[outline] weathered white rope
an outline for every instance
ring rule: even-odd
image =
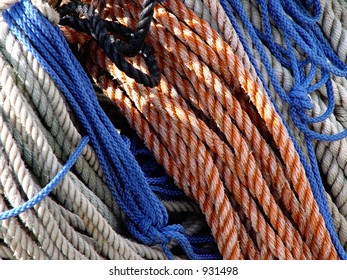
[[[40,66],[34,57],[27,51],[21,45],[10,32],[5,22],[0,22],[0,38],[4,53],[11,62],[12,67],[17,71],[18,75],[23,81],[27,99],[32,101],[34,106],[40,115],[45,121],[50,133],[45,133],[50,144],[54,149],[54,153],[57,154],[62,161],[66,161],[71,150],[81,141],[81,137],[71,120],[64,104],[64,101],[54,83],[48,75]],[[101,169],[94,153],[89,146],[75,164],[76,171],[80,176],[84,183],[91,187],[91,190],[106,203],[117,216],[104,213],[103,214],[111,225],[115,225],[115,221],[119,216],[119,208],[114,201],[106,185],[103,181]]]
[[[1,0],[0,3],[0,12],[7,9],[11,6],[18,2],[18,0]]]
[[[4,260],[2,259],[9,260],[13,260],[14,258],[14,254],[12,250],[11,252],[11,250],[7,245],[3,244],[0,241],[0,260]]]
[[[61,167],[54,155],[44,136],[29,111],[27,111],[29,108],[16,90],[12,91],[7,88],[1,92],[10,93],[11,99],[6,99],[6,96],[2,95],[4,100],[3,105],[4,110],[8,108],[8,112],[9,116],[16,115],[12,123],[16,128],[18,133],[22,134],[22,139],[26,140],[27,150],[24,156],[30,151],[37,156],[36,161],[31,163],[33,168],[37,168],[39,173],[46,175],[48,181],[52,178]],[[112,230],[98,211],[84,196],[70,178],[75,176],[70,174],[63,180],[62,187],[62,192],[59,192],[60,196],[66,200],[66,205],[71,205],[72,209],[82,218],[87,227],[86,230],[98,240],[101,247],[105,242],[103,235],[110,233],[114,237],[112,241],[116,239],[115,235],[116,233]],[[121,242],[115,244],[116,248],[112,248],[112,242],[107,250],[111,258],[117,259],[131,257],[136,255],[126,248],[125,244]],[[122,258],[120,255],[123,252],[116,252],[117,247],[124,247]],[[29,160],[33,157],[29,156],[26,160]],[[26,163],[30,165],[31,162]],[[91,222],[94,221],[95,225]]]
[[[0,129],[1,133],[0,135],[2,151],[0,159],[1,159],[1,182],[6,199],[10,202],[12,206],[18,206],[24,202],[19,190],[22,190],[30,195],[36,192],[34,190],[39,188],[30,176],[29,172],[26,168],[25,163],[22,161],[19,149],[14,139],[9,126],[1,114],[0,119]],[[55,259],[63,259],[65,258],[53,240],[60,240],[61,238],[57,224],[47,209],[46,203],[51,201],[46,201],[38,205],[35,208],[38,218],[32,210],[22,214],[20,216],[23,221],[36,237],[40,245],[49,257]],[[5,220],[1,222],[3,229],[8,222]],[[12,174],[17,170],[16,175]]]
[[[8,108],[7,114],[23,141],[21,145],[25,160],[30,161],[30,165],[42,183],[51,179],[59,165],[55,158],[55,152],[63,159],[68,157],[73,145],[68,140],[74,139],[76,144],[81,138],[74,126],[70,123],[63,135],[59,129],[70,119],[60,113],[67,109],[62,110],[63,102],[58,102],[56,97],[61,95],[52,82],[47,78],[47,74],[25,49],[13,40],[9,40],[9,34],[5,34],[4,49],[8,51],[9,46],[12,51],[6,53],[11,62],[11,66],[23,83],[17,82],[16,88],[17,94],[14,98],[20,99],[22,103],[18,104],[17,100],[7,100],[5,94],[1,95]],[[65,205],[70,211],[65,210],[62,217],[81,227],[86,226],[85,230],[93,237],[80,238],[76,237],[70,242],[84,243],[82,239],[86,240],[95,247],[98,252],[109,258],[137,258],[141,256],[146,258],[161,259],[166,258],[161,251],[126,240],[119,242],[117,253],[107,239],[114,237],[114,233],[100,232],[100,222],[86,213],[77,210],[73,202],[82,200],[72,192],[72,199],[68,199],[57,190],[56,194],[59,201],[64,201]],[[98,181],[103,183],[96,158],[90,148],[82,154],[86,158],[82,161],[79,175],[83,178],[86,183],[92,183],[97,186]],[[92,199],[97,210],[102,210],[102,202],[85,187],[80,194]],[[67,189],[71,190],[73,185],[80,185],[80,192],[83,185],[74,175],[70,174],[70,183],[63,182],[62,186],[67,185]],[[87,168],[94,167],[96,176],[92,180],[83,167],[83,163]],[[43,134],[38,138],[32,138],[32,129]],[[45,122],[45,127],[41,126],[37,113]],[[45,155],[40,154],[41,150],[48,151]],[[94,223],[98,224],[94,228],[89,226]],[[29,118],[30,128],[26,127]],[[19,119],[25,115],[25,121]],[[4,63],[9,61],[2,57]],[[61,210],[62,206],[58,205],[57,209]],[[8,93],[8,87],[3,91]],[[78,215],[71,213],[78,211]],[[139,255],[135,254],[131,251],[136,251]],[[110,201],[109,206],[115,203]],[[75,167],[78,171],[78,163]],[[75,258],[83,258],[81,255]],[[71,129],[76,131],[72,134]],[[87,223],[86,218],[91,220]],[[117,210],[117,207],[110,207]],[[1,31],[6,31],[3,27]],[[73,257],[68,254],[68,258]],[[13,54],[15,49],[17,53]]]

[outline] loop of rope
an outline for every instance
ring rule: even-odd
[[[127,56],[134,56],[140,52],[143,47],[146,36],[150,27],[154,11],[155,6],[157,1],[155,0],[144,0],[142,6],[142,10],[139,17],[139,22],[137,23],[135,32],[133,33],[129,42],[126,42],[116,39],[116,45],[118,50],[123,54]]]
[[[130,29],[118,23],[106,21],[100,18],[93,9],[86,4],[77,1],[73,1],[58,8],[57,9],[61,17],[60,22],[61,25],[67,25],[81,31],[91,35],[97,40],[110,59],[116,64],[118,68],[136,81],[150,87],[158,86],[160,78],[160,71],[151,49],[143,43],[150,25],[151,17],[146,13],[150,8],[152,15],[155,3],[149,7],[145,7],[143,16],[146,18],[141,20],[135,33]],[[148,68],[149,75],[146,74],[132,66],[122,55],[133,56],[140,53]],[[123,42],[107,32],[112,32],[130,41],[128,42]],[[86,19],[79,19],[80,15],[86,16]]]
[[[331,75],[335,75],[343,77],[347,77],[347,67],[338,57],[332,49],[320,30],[317,21],[319,19],[321,8],[318,0],[313,1],[304,6],[302,3],[284,0],[279,1],[275,0],[268,1],[262,0],[257,0],[262,14],[262,30],[257,29],[249,19],[240,1],[236,1],[222,0],[221,2],[234,26],[237,24],[231,11],[230,6],[239,15],[257,50],[258,51],[265,66],[271,81],[276,91],[282,99],[296,109],[290,111],[294,123],[308,138],[317,140],[328,141],[334,141],[339,140],[347,136],[347,129],[336,134],[330,135],[323,134],[312,131],[308,126],[312,122],[321,122],[327,119],[333,111],[335,102],[334,95],[331,85]],[[293,72],[294,82],[290,91],[287,94],[282,87],[271,65],[270,61],[265,52],[263,44],[265,45],[282,65]],[[314,107],[309,100],[309,94],[313,91],[323,86],[327,87],[328,107],[319,117],[312,118],[306,115],[306,110],[310,110]],[[282,31],[286,43],[286,47],[276,42],[272,34],[271,25],[272,19]],[[322,78],[312,84],[313,80],[317,75],[318,72]],[[244,35],[240,32],[236,30],[242,40]],[[294,50],[294,44],[299,49],[296,54]],[[314,11],[312,16],[308,11],[309,8]],[[308,72],[305,77],[305,72]]]

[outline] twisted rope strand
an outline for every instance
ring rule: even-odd
[[[220,28],[225,36],[226,38],[231,33],[235,35],[235,32],[230,23],[230,21],[227,26],[223,25],[227,19],[226,14],[219,4],[214,2],[218,1],[205,1],[211,3],[211,13],[218,23]],[[252,81],[257,81],[258,79],[256,76],[253,66],[250,64],[249,60],[245,54],[239,40],[234,39],[230,41],[230,45],[234,51],[238,56],[243,58],[243,64],[240,68],[246,68],[249,72],[251,77],[253,77]],[[253,93],[254,91],[247,90],[248,93],[251,94],[251,99],[255,104],[262,116],[264,116],[264,100],[259,99],[259,94],[256,99]],[[290,161],[294,159],[284,158],[284,161],[290,170],[289,174],[290,174],[294,182],[296,181],[292,172],[296,169],[292,169],[293,165],[288,165],[289,160]],[[274,130],[272,118],[267,113],[265,119],[269,127],[270,131]],[[255,84],[251,85],[248,80],[248,82],[244,80],[242,76],[239,78],[242,86],[243,84],[245,88],[252,88]],[[280,135],[278,133],[274,134],[274,140],[278,143],[279,138],[276,138]],[[258,81],[256,87],[261,89],[262,87],[260,81]],[[302,190],[298,192],[300,198],[304,188],[301,188],[301,186],[297,186]],[[285,145],[281,147],[294,147],[292,143],[289,143],[289,146]],[[313,201],[311,194],[309,200]],[[297,161],[295,162],[299,163],[297,155]],[[305,203],[302,205],[307,206],[307,204]],[[221,13],[217,13],[218,10]],[[237,39],[237,36],[233,37]],[[306,200],[307,197],[304,196]],[[317,209],[315,205],[315,209]],[[295,170],[301,170],[300,169]]]
[[[171,226],[164,230],[163,235],[164,240],[171,238],[170,235],[172,233],[176,236],[172,238],[178,238],[178,239],[180,243],[187,251],[188,254],[192,254],[189,251],[189,245],[185,240],[183,235],[178,232],[176,233],[174,233],[175,230],[180,231],[181,231],[181,227],[175,226]],[[143,232],[146,234],[141,237],[142,232],[138,232],[138,229],[135,227],[136,225],[129,224],[130,227],[129,228],[136,236],[137,234],[137,238],[145,238],[144,240],[146,241],[143,241],[147,243],[149,242],[151,243],[152,241],[150,238],[148,242],[148,237],[151,238],[151,237],[149,234],[147,237],[148,232]],[[22,7],[19,5],[14,7],[18,8],[18,12],[16,9],[13,9],[13,13],[15,14],[15,17],[17,17],[20,10],[21,9],[28,9],[31,11],[32,11],[30,5],[25,1],[23,1],[23,7]],[[24,44],[32,51],[33,51],[33,49],[28,42],[27,38],[24,38],[22,34],[20,34],[21,30],[15,29],[14,30],[18,37],[23,40]],[[31,20],[30,21],[30,22],[27,27],[26,25],[23,25],[24,23],[20,21],[18,21],[19,26],[23,28],[27,31],[28,26],[35,24],[35,22]],[[162,210],[164,216],[164,220],[162,221],[160,221],[160,217],[155,217],[156,219],[157,220],[152,222],[158,223],[165,222],[166,217],[165,216],[166,214],[164,209],[162,209],[163,211]],[[140,205],[145,206],[146,202],[147,204],[146,200],[143,200],[136,198],[136,202],[138,206]],[[104,121],[106,121],[106,119],[104,115],[102,115],[102,111],[97,107],[95,108],[97,112]],[[125,173],[133,173],[133,169],[129,169],[129,170],[119,170],[123,176],[127,174]],[[10,26],[13,22],[10,21],[14,19],[15,18],[8,18],[9,14],[6,13],[7,20],[9,20],[10,24]],[[35,36],[37,36],[35,34],[31,34],[31,31],[29,31],[28,35],[36,40]],[[50,74],[52,75],[53,73],[49,66],[45,64],[47,63],[45,61],[44,63],[49,71],[51,71]],[[108,129],[110,129],[109,133],[110,132],[112,132],[112,130],[111,126],[107,123],[105,123]],[[131,216],[129,217],[133,219],[135,218],[138,219],[137,217],[133,216],[133,214],[132,213],[128,214],[130,213],[127,214]],[[72,97],[69,97],[72,103],[78,106],[80,105],[75,104],[75,100],[72,99]],[[142,222],[138,225],[141,226],[143,225],[141,224],[145,221],[140,219],[138,222]],[[167,241],[158,241],[163,245]],[[84,126],[85,124],[87,128],[87,130],[92,128],[86,125],[84,122]],[[105,173],[105,177],[109,179],[111,178],[106,174]],[[55,52],[52,48],[50,51],[50,52],[54,53]],[[58,81],[58,85],[61,81],[58,79],[55,80]],[[99,146],[98,148],[97,146],[97,151],[100,152]],[[60,87],[61,85],[63,89],[64,87],[65,86],[60,84]],[[157,230],[153,227],[151,230]],[[104,137],[101,133],[99,136],[102,137],[100,136]],[[122,179],[123,182],[121,183],[127,183]],[[122,156],[128,156],[127,154],[126,154]],[[136,179],[141,179],[141,176],[138,178]],[[156,234],[153,236],[155,237],[158,235]],[[35,15],[36,17],[35,10],[34,12],[33,12]],[[42,57],[38,56],[39,59],[42,59],[40,58]],[[104,165],[105,161],[104,161],[102,165]],[[128,188],[125,188],[125,190],[128,190]],[[136,208],[132,209],[132,210],[136,210]],[[68,59],[66,56],[65,59]],[[128,174],[126,175],[131,175],[132,174]],[[137,175],[141,175],[139,174],[134,174]],[[95,141],[94,144],[95,145],[96,145]],[[115,160],[114,158],[111,160]],[[125,198],[128,196],[124,196]],[[156,206],[159,206],[159,204],[157,203],[158,205]],[[167,253],[168,253],[167,249],[166,252]],[[14,27],[13,24],[12,27]],[[71,71],[73,70],[71,69],[70,69]],[[126,160],[127,157],[125,157]],[[115,163],[115,162],[116,161],[112,162]],[[108,175],[110,175],[109,172]],[[110,180],[107,181],[110,182]],[[72,207],[73,209],[73,204]]]
[[[190,196],[194,197],[198,201],[207,217],[207,220],[211,227],[213,232],[218,230],[219,226],[219,219],[216,218],[219,216],[214,213],[212,200],[207,195],[207,191],[198,191],[202,188],[207,189],[206,178],[203,176],[204,172],[197,165],[189,154],[187,149],[176,134],[170,135],[165,133],[162,140],[157,139],[155,135],[145,119],[142,123],[134,125],[140,134],[140,135],[145,134],[143,138],[150,149],[152,150],[152,146],[155,154],[160,154],[159,161],[167,170],[168,174],[174,178],[183,187],[185,192]],[[112,87],[112,80],[108,79],[103,79],[103,77],[95,76],[98,77],[98,81],[103,88],[108,88],[115,101],[120,100],[121,104],[121,109],[125,109],[132,101],[122,94],[121,90],[116,90],[116,88]],[[180,142],[180,146],[176,146],[178,150],[169,152],[178,159],[172,161],[173,157],[169,155],[165,147],[176,141]],[[232,255],[233,251],[232,246],[231,239],[227,245],[230,249],[226,252],[226,258],[239,258],[240,255]],[[142,114],[136,110],[132,110],[131,112],[124,110],[125,117]],[[192,170],[183,168],[186,166],[182,162],[181,158],[185,158],[188,160]],[[158,114],[155,118],[157,124],[160,120]],[[165,131],[169,127],[162,127],[161,132]],[[164,147],[160,146],[160,141],[164,141]],[[192,186],[192,190],[186,188],[190,185]],[[133,120],[132,118],[128,118],[129,122]],[[224,225],[229,226],[230,222]],[[137,119],[141,121],[142,117]],[[195,147],[193,151],[198,150]],[[117,94],[121,94],[118,98]],[[182,174],[182,170],[186,171]],[[235,234],[234,230],[231,234]],[[90,67],[89,70],[92,74]]]
[[[344,128],[338,124],[333,116],[332,116],[324,122],[324,125],[320,123],[314,124],[313,127],[315,131],[326,134],[339,132]],[[272,65],[278,74],[284,89],[288,90],[292,80],[293,79],[290,73],[284,68],[280,64],[276,59],[272,59]],[[316,93],[312,93],[311,95],[314,105],[320,104],[314,107],[313,116],[319,116],[322,111],[326,110],[326,106],[318,94],[325,96],[324,90],[321,90]],[[252,17],[252,21],[260,28],[259,24],[260,20],[258,7],[252,2],[243,2],[245,6],[247,13]],[[339,153],[340,148],[336,148],[337,143],[338,144],[346,143],[344,139],[335,143],[325,143],[326,148],[331,150],[335,157],[341,159],[345,153]],[[289,119],[288,113],[288,108],[277,96],[276,101],[284,114],[284,118],[291,124],[292,123]],[[337,78],[333,80],[333,86],[342,89],[338,90],[335,90],[335,93],[344,92],[341,87],[341,82],[345,79]],[[275,38],[279,43],[284,42],[284,40],[279,31],[273,26],[272,29],[275,35],[276,34]],[[323,173],[330,176],[332,172],[329,172],[329,167],[320,160]],[[335,183],[336,190],[338,190],[337,184],[341,186],[342,181],[340,180],[335,181],[335,177],[331,177],[327,180],[336,182]],[[316,155],[318,160],[322,158],[322,149],[317,150],[317,145],[316,148]],[[321,127],[331,127],[332,125],[339,128],[335,130],[331,130],[331,129],[323,131]],[[334,94],[337,99],[337,106],[342,102],[338,100],[344,99]],[[301,139],[304,137],[296,135],[297,139]],[[256,52],[254,52],[257,60],[259,61],[259,59]],[[266,77],[266,72],[263,68],[262,72]],[[336,167],[330,166],[331,170],[337,169]],[[335,214],[336,219],[341,220]],[[267,83],[269,83],[269,79],[265,77],[267,79]],[[266,53],[271,56],[270,52]],[[331,202],[331,198],[327,200]],[[335,208],[337,206],[330,206]],[[276,92],[273,89],[272,92]]]
[[[171,4],[170,7],[172,6]]]
[[[11,60],[14,71],[17,71],[18,75],[22,80],[29,100],[32,100],[37,106],[41,116],[46,120],[52,134],[46,133],[46,136],[54,150],[54,153],[58,155],[63,154],[60,159],[66,161],[70,153],[71,149],[81,141],[81,137],[72,123],[59,92],[51,80],[30,53],[23,49],[20,45],[10,33],[8,28],[4,22],[0,23],[1,29],[4,33],[0,33],[1,43],[4,47],[3,51],[8,50],[6,56]],[[119,216],[119,208],[110,197],[112,197],[105,184],[101,181],[99,176],[95,175],[92,168],[97,168],[99,174],[101,171],[97,161],[93,166],[89,167],[86,161],[78,160],[76,164],[76,170],[96,194],[100,194],[100,198],[106,200],[106,204]],[[116,218],[108,211],[101,212],[110,224],[116,226]],[[96,157],[89,147],[84,154],[90,157],[93,162]],[[105,207],[99,204],[99,211],[103,210]],[[36,73],[30,69],[39,69]],[[71,140],[74,144],[69,144]],[[41,80],[41,86],[38,84]],[[51,117],[56,115],[57,118]],[[62,150],[58,149],[62,146]]]

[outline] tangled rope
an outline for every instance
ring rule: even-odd
[[[37,72],[29,71],[39,65],[30,53],[23,49],[11,33],[3,20],[1,26],[2,54],[1,59],[2,115],[8,119],[2,119],[1,136],[3,147],[2,152],[8,154],[1,156],[1,186],[6,199],[13,207],[21,205],[24,201],[18,191],[23,189],[30,199],[40,188],[37,182],[46,183],[52,179],[59,165],[52,151],[64,158],[68,157],[71,150],[72,143],[77,142],[81,139],[68,114],[64,99],[50,78],[40,66]],[[56,259],[64,258],[73,259],[96,258],[137,259],[141,256],[147,258],[165,258],[162,253],[128,241],[115,232],[121,219],[119,208],[114,202],[101,176],[101,170],[95,154],[89,147],[83,154],[83,158],[79,158],[75,166],[76,172],[84,183],[93,189],[98,196],[89,190],[75,177],[70,173],[64,178],[59,190],[55,194],[58,204],[52,200],[46,199],[32,209],[20,215],[20,220],[11,219],[2,221],[1,231],[4,235],[4,242],[14,250],[14,257],[24,259],[30,258],[41,259],[47,258]],[[44,119],[46,125],[50,130],[49,134],[40,123],[40,118]],[[3,200],[2,208],[9,204]],[[34,113],[32,107],[37,109],[39,113]],[[31,231],[29,236],[24,226]],[[11,79],[17,76],[16,83]],[[34,249],[40,245],[41,250]],[[22,129],[21,122],[26,129]],[[50,152],[42,154],[46,150]],[[23,154],[25,162],[21,158]],[[33,168],[28,170],[26,166]],[[34,135],[36,139],[31,140]]]
[[[340,169],[338,162],[344,166],[341,160],[344,156],[341,148],[345,146],[346,140],[344,139],[339,141],[330,143],[326,143],[318,141],[314,141],[317,159],[323,174],[327,176],[327,180],[323,181],[328,185],[327,202],[324,201],[323,193],[319,194],[321,203],[324,209],[326,222],[332,225],[326,205],[328,202],[330,208],[335,228],[337,230],[340,241],[345,248],[346,244],[346,223],[342,208],[343,209],[344,201],[343,197],[344,175],[343,169]],[[312,113],[312,120],[320,121],[327,116],[330,117],[323,122],[312,124],[313,131],[328,135],[337,134],[343,130],[345,126],[337,122],[336,119],[342,110],[341,106],[342,100],[340,95],[344,90],[345,79],[334,77],[328,88],[328,94],[324,88],[320,88],[311,93],[311,99],[314,106]],[[265,84],[268,85],[276,104],[282,113],[284,118],[293,132],[296,140],[305,154],[309,154],[305,145],[304,135],[298,131],[289,115],[289,109],[288,105],[284,103],[271,83],[264,64],[262,64],[260,56],[248,35],[244,32],[248,44],[252,49],[252,54],[260,68],[261,75],[264,77]],[[294,79],[292,75],[271,53],[268,49],[265,49],[267,56],[271,58],[271,64],[282,86],[285,91],[290,91]],[[247,15],[258,30],[263,31],[260,8],[256,1],[241,1]],[[326,19],[332,17],[330,4],[338,6],[335,9],[338,19],[340,11],[338,1],[328,4],[324,1],[321,1],[323,12],[320,21],[322,25],[329,26],[331,21]],[[285,45],[285,40],[282,31],[271,23],[271,31],[274,36],[275,42],[280,45]],[[315,158],[312,147],[310,147],[310,157],[314,164]],[[334,115],[329,115],[332,112],[333,102],[332,101],[333,97],[336,103]],[[340,255],[345,255],[336,238],[335,241],[336,246],[340,247]],[[318,167],[313,167],[313,173],[319,174]],[[333,227],[329,225],[331,234],[335,235]],[[241,21],[237,19],[239,26],[243,29]],[[224,12],[219,18],[227,18]],[[322,184],[317,176],[318,186]],[[314,137],[319,134],[308,133]],[[326,141],[330,136],[326,137],[322,136]],[[221,27],[220,33],[225,33]],[[335,198],[340,194],[339,200]],[[323,115],[322,112],[330,112]],[[334,88],[334,94],[331,92]],[[322,22],[325,17],[324,24]],[[336,44],[332,41],[332,45]],[[339,136],[343,136],[342,132]],[[318,188],[322,189],[322,185]]]
[[[346,139],[330,143],[322,142],[315,142],[317,159],[323,174],[327,176],[325,183],[327,200],[338,236],[342,245],[346,248],[346,235],[347,225],[345,217],[345,197],[344,193],[346,182],[344,178],[345,155],[344,150]],[[237,36],[222,7],[218,1],[204,0],[188,0],[183,2],[187,5],[193,7],[196,13],[204,15],[204,19],[208,21],[230,45],[236,53],[239,52],[240,46],[238,45]],[[342,94],[346,91],[343,89],[344,79],[334,78],[333,81],[334,91],[336,102],[335,114],[330,116],[324,123],[320,123],[314,124],[313,128],[318,132],[328,134],[332,134],[342,130],[341,126],[338,122],[338,129],[334,129],[330,122],[336,122],[335,118],[343,119],[344,109],[338,108],[344,104]],[[276,93],[268,79],[256,51],[253,47],[252,52],[260,66],[261,71],[271,92],[276,103],[292,131],[302,150],[306,151],[302,135],[290,120],[288,110],[287,104],[283,103]],[[335,27],[341,26],[340,20],[342,7],[338,2],[322,1],[323,14],[320,21],[331,27],[332,19]],[[275,58],[271,58],[272,66],[280,77],[281,84],[285,90],[289,90],[292,79],[291,75]],[[243,3],[248,15],[252,17],[252,22],[259,28],[257,23],[261,22],[259,8],[250,1],[244,1]],[[313,111],[313,116],[319,116],[321,112],[326,110],[326,105],[323,100],[316,95],[317,90],[311,94],[313,104],[315,104]],[[271,26],[274,34],[279,34],[275,26]],[[335,7],[333,12],[330,6],[331,3]],[[331,39],[330,41],[334,46],[335,40]],[[343,41],[343,34],[339,39]],[[337,35],[336,31],[330,34]],[[266,53],[271,57],[271,52]],[[344,49],[338,48],[339,52]],[[339,169],[338,165],[342,166]]]
[[[149,47],[144,44],[144,39],[149,28],[149,25],[154,6],[156,1],[148,7],[149,3],[145,3],[143,12],[139,15],[146,18],[140,20],[137,29],[134,33],[129,29],[117,23],[111,24],[107,21],[103,21],[95,12],[86,5],[75,1],[58,8],[57,10],[60,14],[61,17],[60,24],[65,25],[73,25],[77,27],[79,31],[87,32],[92,35],[95,39],[99,41],[103,49],[110,58],[119,68],[119,69],[138,82],[142,83],[146,86],[154,87],[158,84],[160,73],[157,64]],[[123,56],[124,54],[128,56],[134,56],[140,52],[148,67],[149,75],[148,75],[133,67]],[[108,35],[108,31],[126,38],[129,39],[129,42],[124,42],[112,35]],[[87,19],[80,19],[78,15],[84,15]],[[130,49],[129,45],[133,46]],[[70,15],[76,15],[74,17]]]
[[[182,189],[199,203],[205,215],[224,258],[279,258],[286,259],[337,258],[333,247],[298,156],[283,125],[258,81],[254,79],[241,64],[247,55],[235,56],[229,46],[203,21],[179,1],[170,0],[157,4],[146,42],[153,47],[156,58],[163,72],[158,88],[148,89],[134,82],[115,66],[91,37],[66,27],[61,28],[70,43],[79,45],[79,55],[93,79],[116,104],[159,161]],[[131,26],[135,22],[142,3],[135,1],[128,3],[121,1],[100,1],[91,3],[99,12],[102,18]],[[144,66],[138,58],[132,58],[132,62],[140,67]],[[251,108],[246,92],[256,106]],[[276,147],[280,149],[281,157],[272,150]],[[267,143],[262,135],[271,140],[272,145]],[[322,244],[330,244],[328,252]],[[93,57],[87,56],[90,51],[94,53]],[[286,206],[286,211],[281,207],[282,203]]]
[[[223,259],[331,259],[344,258],[347,241],[344,146],[346,130],[344,108],[345,70],[343,49],[338,53],[337,34],[346,26],[343,13],[331,7],[347,5],[339,0],[299,2],[254,0],[250,1],[170,0],[159,2],[152,0],[95,0],[74,1],[54,9],[40,0],[2,3],[0,21],[0,259],[162,259],[166,258]],[[333,20],[340,29],[330,27]],[[326,177],[321,178],[318,167]],[[323,183],[328,186],[324,192]]]
[[[16,142],[24,147],[24,151],[19,150],[15,155],[20,158],[24,153],[26,162],[23,166],[29,164],[42,183],[49,183],[59,169],[59,164],[56,158],[56,154],[66,159],[71,151],[71,140],[78,143],[81,138],[67,113],[65,102],[50,76],[46,72],[33,55],[22,47],[10,32],[6,23],[1,21],[2,28],[1,33],[3,57],[2,86],[3,100],[2,107],[6,117],[13,121],[9,123],[9,127],[16,127],[21,136],[9,142],[9,130],[2,127],[1,131],[4,138],[5,151],[13,151]],[[119,208],[111,198],[110,192],[100,187],[105,185],[99,162],[94,152],[90,148],[82,153],[86,159],[78,159],[75,167],[77,173],[91,190],[87,189],[74,175],[67,174],[59,187],[64,189],[54,193],[69,211],[64,212],[62,207],[49,207],[55,210],[54,217],[46,218],[53,211],[43,210],[46,216],[43,221],[51,223],[56,219],[61,227],[63,220],[67,219],[58,239],[57,230],[52,230],[51,226],[46,229],[53,235],[50,239],[41,232],[33,232],[44,238],[46,244],[42,250],[50,252],[48,258],[55,259],[59,258],[78,259],[88,258],[137,259],[142,257],[152,259],[164,258],[164,254],[157,249],[144,246],[132,241],[124,239],[115,232],[116,224],[123,218],[110,213],[108,207],[120,214]],[[3,183],[6,194],[14,182],[4,169]],[[180,204],[170,204],[175,207],[174,212],[184,210],[192,204],[183,200]],[[36,252],[31,255],[13,255],[19,258],[45,258],[44,254]],[[187,225],[187,233],[194,236],[202,227]],[[18,196],[8,195],[7,200],[15,199],[12,205],[22,207],[24,202],[18,201]],[[70,226],[76,226],[78,231],[82,231],[91,235],[90,239],[86,236],[78,237]],[[4,228],[13,228],[13,219],[2,221]],[[10,166],[12,161],[16,162],[15,158],[11,157],[3,164],[3,168]],[[204,250],[197,255],[215,257],[208,254],[209,250]],[[24,179],[16,189],[26,186],[28,179]],[[48,132],[40,122],[40,118],[44,119]],[[33,208],[42,209],[44,201]],[[18,125],[24,121],[25,131]],[[30,191],[28,195],[29,200],[35,193]],[[38,110],[39,118],[33,110],[31,106]],[[31,178],[30,171],[26,170],[27,178]],[[19,170],[13,168],[15,177]],[[159,180],[155,185],[164,186]],[[73,203],[74,199],[79,201],[83,204]],[[19,226],[16,235],[22,232]],[[55,244],[60,244],[52,253]],[[8,156],[4,155],[0,158],[4,160]],[[15,111],[16,119],[11,118]],[[42,155],[41,150],[49,152]],[[19,215],[26,216],[29,211]],[[48,225],[42,225],[41,231]],[[195,213],[200,213],[193,206]],[[4,237],[5,243],[10,241]],[[31,190],[34,185],[28,185]],[[35,189],[39,187],[34,183]],[[30,101],[25,101],[24,96]],[[33,228],[29,223],[28,228]],[[67,240],[63,244],[61,240]],[[48,243],[51,249],[47,248]],[[7,97],[8,93],[11,99]]]

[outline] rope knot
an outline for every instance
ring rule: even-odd
[[[312,100],[311,99],[307,92],[307,89],[303,88],[305,87],[300,86],[292,89],[289,94],[289,100],[290,98],[289,104],[294,107],[300,109],[308,110],[312,110],[313,108]]]

